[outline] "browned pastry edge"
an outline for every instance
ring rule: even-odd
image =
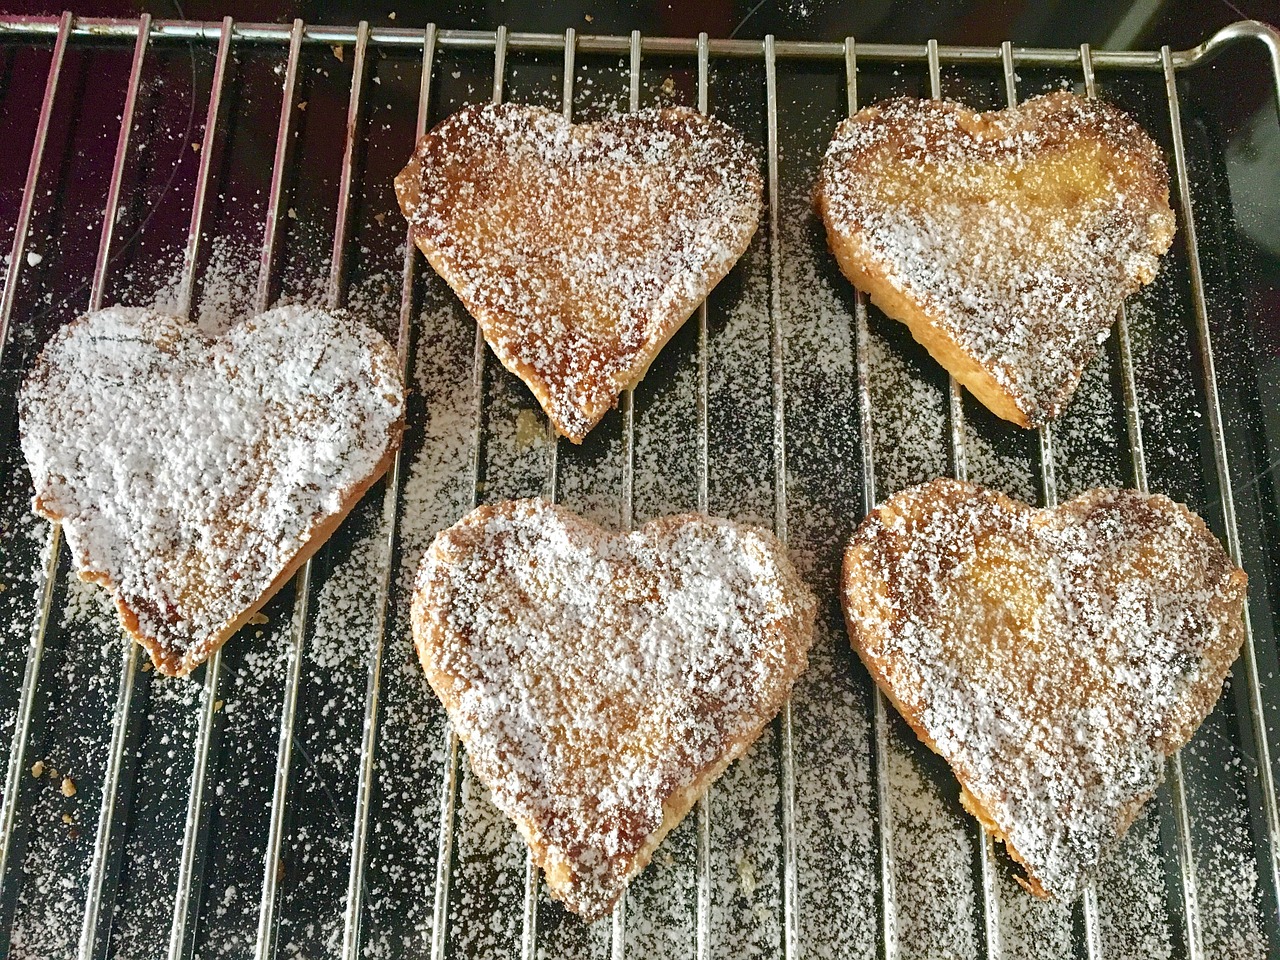
[[[633,364],[629,376],[615,378],[617,396],[641,381],[660,352],[732,269],[739,258],[734,258],[719,270],[709,269],[704,275],[706,292],[698,296],[685,298],[671,307],[662,336],[646,345]],[[590,422],[586,429],[575,433],[555,415],[547,383],[532,367],[486,336],[486,341],[504,366],[526,383],[559,434],[580,445],[590,431],[619,401],[594,403],[583,411]],[[502,317],[484,308],[476,299],[465,295],[466,282],[451,270],[430,237],[412,229],[414,242],[434,269],[446,282],[470,314],[482,326],[498,326]],[[404,216],[410,220],[421,199],[421,159],[416,148],[413,156],[394,181],[396,195]],[[754,229],[744,246],[744,253],[755,233]]]
[[[176,658],[158,641],[140,631],[138,615],[120,593],[106,571],[78,570],[79,579],[100,585],[111,591],[125,633],[146,649],[157,671],[169,677],[184,677],[222,645],[256,614],[325,543],[363,496],[389,469],[400,444],[405,424],[402,419],[392,426],[387,451],[366,479],[350,488],[337,512],[323,519],[309,530],[304,543],[285,567],[254,602],[202,644],[189,648],[184,657]],[[45,506],[38,496],[34,503],[34,512],[53,522],[61,522],[63,517]]]

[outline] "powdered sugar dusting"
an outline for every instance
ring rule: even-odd
[[[815,603],[770,535],[753,529],[687,515],[658,521],[633,534],[612,536],[540,501],[518,501],[479,510],[437,538],[423,566],[414,608],[415,639],[427,670],[497,805],[533,836],[553,892],[576,911],[593,917],[605,912],[622,889],[636,860],[664,821],[663,803],[676,791],[691,788],[718,759],[741,750],[782,703],[806,661]]]
[[[1129,117],[1102,103],[1057,92],[1004,111],[978,115],[953,102],[897,99],[868,108],[840,124],[829,148],[816,196],[834,243],[850,244],[856,268],[883,277],[888,289],[928,317],[991,376],[1033,426],[1055,417],[1072,395],[1083,368],[1107,334],[1123,298],[1154,277],[1159,255],[1169,248],[1175,224],[1167,200],[1167,170],[1156,147]]]
[[[372,332],[321,311],[298,307],[273,310],[232,329],[222,340],[209,341],[176,318],[143,308],[116,308],[93,313],[61,330],[25,383],[21,398],[22,446],[35,479],[37,509],[62,521],[79,572],[108,582],[137,619],[135,631],[161,669],[185,673],[207,656],[231,622],[257,599],[307,541],[316,525],[341,510],[348,490],[365,480],[398,440],[404,399],[391,350]]]
[[[661,346],[744,251],[759,221],[761,182],[749,148],[733,130],[686,108],[664,108],[573,127],[556,112],[510,104],[463,108],[425,137],[396,186],[418,244],[484,329],[486,338],[503,363],[527,381],[561,432],[579,442],[647,366]]]
[[[1037,883],[1056,896],[1073,897],[1117,842],[1137,806],[1157,788],[1165,757],[1185,743],[1216,702],[1223,678],[1241,643],[1244,577],[1197,518],[1165,498],[1128,491],[1094,490],[1053,512],[1037,512],[967,484],[937,481],[899,495],[865,521],[846,554],[846,607],[860,652],[990,815]]]

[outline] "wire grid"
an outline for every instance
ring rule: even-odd
[[[287,46],[254,304],[264,310],[273,302],[303,45],[350,44],[354,55],[331,258],[323,299],[332,309],[344,306],[352,211],[370,48],[421,48],[421,74],[415,127],[418,137],[428,127],[436,57],[440,51],[493,51],[492,101],[502,101],[509,51],[563,52],[563,115],[573,118],[575,59],[581,54],[627,57],[629,108],[640,108],[642,57],[696,58],[696,106],[708,112],[711,57],[762,63],[767,190],[768,359],[773,524],[784,543],[788,532],[788,316],[784,298],[778,73],[808,63],[843,64],[849,113],[858,109],[859,60],[927,68],[929,96],[942,97],[942,64],[998,70],[1008,104],[1018,101],[1017,66],[1076,69],[1087,96],[1095,96],[1095,68],[1156,71],[1164,80],[1181,236],[1186,256],[1204,403],[1224,537],[1233,560],[1245,562],[1236,510],[1179,103],[1178,75],[1242,39],[1262,40],[1270,57],[1280,106],[1280,35],[1262,23],[1236,23],[1193,51],[1126,52],[960,47],[802,43],[660,38],[517,34],[507,32],[373,29],[241,24],[78,19],[66,13],[59,19],[0,19],[0,35],[32,43],[52,37],[53,49],[0,304],[0,347],[10,344],[13,314],[63,62],[69,44],[82,40],[133,40],[133,53],[88,301],[90,310],[103,305],[144,65],[153,45],[173,40],[217,44],[204,133],[206,145],[217,138],[227,69],[236,43]],[[376,622],[369,636],[364,706],[340,955],[353,958],[364,951],[366,876],[375,793],[384,664],[393,635],[393,577],[408,465],[401,450],[381,489],[385,555],[373,588]],[[108,955],[127,807],[130,738],[141,666],[137,645],[122,648],[76,955],[86,958]],[[316,614],[311,560],[295,581],[253,956],[276,956],[295,724],[308,624]],[[28,749],[42,684],[45,639],[66,574],[59,526],[53,525],[45,542],[0,811],[0,871],[9,919],[21,881],[20,858],[11,858],[31,760]],[[205,667],[172,904],[168,957],[192,956],[197,949],[209,812],[209,779],[220,704],[223,652],[218,650]],[[1254,756],[1249,783],[1267,938],[1275,938],[1274,904],[1280,884],[1280,828],[1264,697],[1249,610],[1236,696],[1244,737]],[[902,928],[896,879],[906,867],[897,856],[892,752],[902,736],[878,691],[870,687],[871,773],[874,784],[874,849],[879,862],[873,951],[888,957],[912,953]],[[788,958],[808,950],[798,837],[794,721],[789,703],[777,720],[780,931],[777,947]],[[459,742],[446,723],[440,783],[421,786],[439,801],[439,839],[431,901],[431,924],[419,951],[440,958],[455,954],[456,905],[451,899],[463,766]],[[1176,951],[1205,957],[1195,840],[1181,757],[1172,758],[1159,806],[1178,868],[1169,873],[1169,897],[1178,904]],[[863,513],[876,504],[873,313],[862,293],[855,293],[852,314],[857,407],[856,430]],[[718,791],[715,785],[695,809],[694,939],[677,952],[716,956],[713,818]],[[1026,909],[1009,898],[991,838],[972,825],[983,956],[1014,955],[1001,912]],[[1138,490],[1148,487],[1141,397],[1128,318],[1122,308],[1114,337],[1132,479]],[[482,500],[488,402],[498,373],[476,328],[471,356],[471,437],[467,466],[472,506]],[[709,308],[702,304],[696,319],[696,508],[710,511]],[[192,307],[214,151],[207,148],[200,157],[178,295],[181,310]],[[545,902],[532,861],[525,859],[518,953],[525,959],[548,954],[539,923],[564,921]],[[410,378],[419,266],[411,241],[405,244],[396,344],[402,372]],[[636,400],[629,390],[620,402],[621,522],[633,524],[636,475]],[[969,477],[971,437],[963,394],[953,379],[947,385],[947,451],[953,475]],[[1091,888],[1074,909],[1073,954],[1106,957],[1097,891]],[[1058,502],[1053,429],[1045,426],[1037,435],[1039,500],[1050,507]],[[594,947],[618,959],[629,953],[625,896]],[[562,492],[559,443],[548,426],[545,493],[555,500]]]

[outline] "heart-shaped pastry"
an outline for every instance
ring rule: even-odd
[[[589,920],[608,913],[631,878],[644,868],[662,837],[680,821],[713,780],[750,745],[782,706],[807,662],[817,604],[773,536],[762,530],[693,514],[662,518],[628,534],[613,534],[543,501],[525,500],[482,506],[436,537],[420,569],[412,607],[413,633],[422,665],[495,804],[514,821],[546,875],[550,893]]]
[[[395,185],[416,244],[478,322],[487,341],[504,365],[528,384],[559,433],[578,443],[616,402],[620,393],[640,380],[659,351],[745,251],[758,223],[762,186],[756,158],[743,139],[725,125],[686,108],[651,109],[590,124],[571,125],[559,114],[526,105],[465,107],[425,135]]]
[[[35,511],[61,524],[80,578],[111,588],[125,630],[146,647],[157,669],[168,675],[185,675],[249,619],[334,530],[366,489],[386,470],[403,433],[404,393],[394,351],[372,329],[319,310],[294,305],[262,313],[213,341],[179,318],[142,308],[113,308],[86,315],[61,329],[46,346],[22,387],[19,403],[21,445],[33,478]]]
[[[1127,490],[1094,489],[1053,510],[1038,510],[968,483],[939,479],[899,493],[866,517],[844,553],[844,604],[851,641],[877,683],[924,742],[948,761],[961,785],[961,800],[1027,870],[1026,887],[1039,896],[1074,897],[1158,786],[1165,759],[1185,744],[1213,707],[1242,641],[1246,577],[1196,515],[1166,497]]]
[[[1158,148],[1133,120],[1108,104],[1060,92],[1032,99],[1015,108],[979,115],[954,102],[899,99],[868,107],[839,125],[824,160],[814,197],[842,272],[890,317],[903,321],[932,356],[996,415],[1025,427],[1039,426],[1059,414],[1074,392],[1084,368],[1106,337],[1124,298],[1155,277],[1159,258],[1170,246],[1176,224],[1168,203],[1168,171]]]

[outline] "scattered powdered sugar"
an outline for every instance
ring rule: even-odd
[[[1167,200],[1168,173],[1158,149],[1132,119],[1103,103],[1056,92],[1004,111],[976,115],[954,102],[899,99],[878,104],[841,123],[832,141],[818,186],[817,200],[834,241],[845,247],[846,267],[866,274],[877,302],[890,297],[923,314],[991,376],[1033,426],[1051,420],[1069,400],[1082,370],[1107,335],[1123,298],[1154,277],[1159,256],[1170,246],[1175,224]]]
[[[270,311],[234,328],[223,339],[210,341],[174,317],[143,308],[114,308],[91,314],[65,327],[47,347],[24,387],[20,402],[22,446],[36,481],[36,505],[43,514],[62,521],[76,566],[83,575],[106,581],[127,606],[128,628],[144,642],[161,670],[184,673],[208,656],[229,624],[258,599],[322,522],[342,510],[349,490],[366,480],[398,441],[404,407],[393,351],[371,331],[321,311],[294,306]]]
[[[791,700],[795,777],[796,837],[800,936],[808,956],[847,959],[874,956],[878,939],[879,865],[874,833],[876,799],[871,770],[870,683],[851,652],[839,607],[839,567],[842,547],[861,514],[860,464],[853,318],[848,310],[847,283],[834,268],[811,204],[812,180],[825,143],[825,131],[816,131],[812,143],[792,150],[781,187],[780,250],[787,397],[788,549],[801,575],[818,596],[820,613],[808,670],[798,680]]]
[[[414,321],[419,332],[406,418],[410,425],[403,454],[406,474],[399,500],[399,541],[393,585],[392,623],[384,656],[374,806],[371,815],[366,887],[363,952],[368,956],[380,958],[424,953],[430,945],[440,819],[440,790],[445,762],[446,736],[444,714],[417,661],[410,638],[409,611],[415,576],[433,536],[467,512],[472,492],[469,471],[475,401],[469,378],[476,326],[438,281],[425,284],[423,308]]]
[[[1270,955],[1265,927],[1269,921],[1261,909],[1262,897],[1259,864],[1265,862],[1265,848],[1258,843],[1255,825],[1250,823],[1248,793],[1256,779],[1255,758],[1244,757],[1233,741],[1238,718],[1214,715],[1183,753],[1189,799],[1194,804],[1193,849],[1198,882],[1200,927],[1205,955],[1257,960]],[[1223,747],[1228,757],[1224,764]]]
[[[1117,842],[1138,805],[1156,790],[1166,756],[1184,744],[1212,708],[1243,636],[1244,577],[1197,517],[1163,497],[1097,489],[1051,512],[1038,512],[968,484],[937,481],[899,494],[858,530],[847,555],[846,603],[861,653],[953,767],[960,781],[992,818],[1028,871],[1031,883],[1063,898],[1075,896]]]
[[[944,393],[914,372],[903,357],[871,326],[868,347],[870,371],[868,387],[871,399],[874,459],[877,492],[884,498],[922,479],[945,475],[948,469],[947,450],[947,407]]]
[[[249,314],[256,295],[260,265],[260,254],[256,246],[248,245],[226,236],[215,236],[209,239],[210,252],[207,264],[199,278],[199,294],[192,312],[192,319],[201,331],[212,336],[221,336],[240,319]],[[179,298],[183,279],[180,270],[156,293],[152,306],[159,311],[176,313],[180,308]]]
[[[562,433],[578,442],[615,403],[622,389],[637,379],[672,333],[740,257],[757,227],[762,183],[750,149],[734,130],[686,108],[655,109],[576,126],[542,108],[508,104],[463,108],[426,136],[396,186],[419,246],[481,324],[493,351],[528,383]]]
[[[593,917],[605,912],[623,888],[632,865],[663,824],[665,800],[677,791],[694,788],[721,757],[739,752],[782,704],[812,644],[813,600],[770,535],[725,521],[687,517],[657,521],[632,535],[611,535],[539,500],[483,508],[437,538],[422,569],[414,609],[414,636],[428,671],[496,804],[534,836],[553,891],[577,911]]]
[[[1172,936],[1163,901],[1165,890],[1165,865],[1161,857],[1160,814],[1158,804],[1150,804],[1143,808],[1111,857],[1101,863],[1098,873],[1097,893],[1100,923],[1099,937],[1107,956],[1138,956],[1152,960],[1168,960],[1173,954]]]
[[[892,723],[897,733],[890,742],[888,752],[891,789],[893,854],[900,867],[895,874],[893,918],[899,957],[926,960],[943,956],[960,960],[977,957],[979,923],[976,892],[969,879],[974,834],[968,821],[949,815],[940,785],[927,776],[914,753],[918,748],[904,724]]]

